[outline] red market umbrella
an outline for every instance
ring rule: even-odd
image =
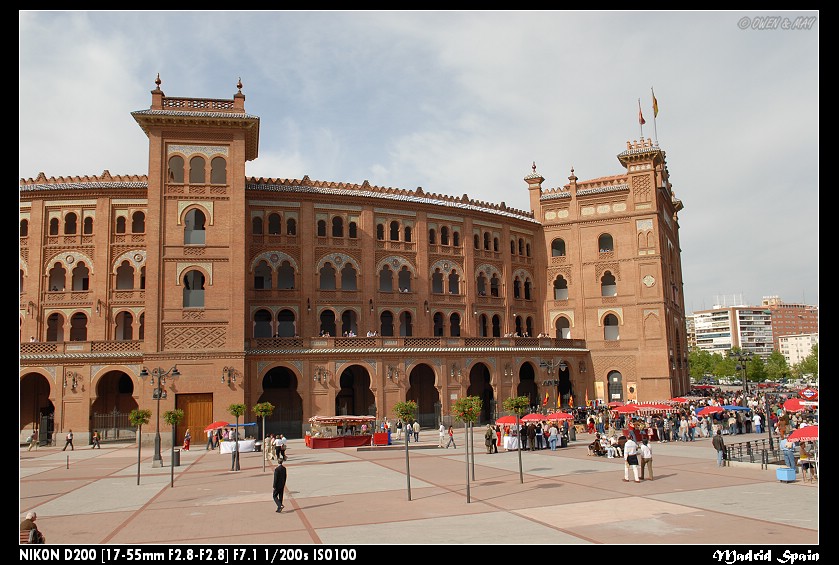
[[[522,422],[540,422],[546,420],[546,416],[541,414],[535,413],[524,415],[521,419]]]
[[[636,409],[637,412],[646,414],[664,412],[669,412],[675,410],[672,406],[662,403],[654,403],[652,404],[642,404],[637,406]]]
[[[616,407],[624,406],[624,403],[620,401],[613,401],[608,403],[608,406],[613,408]]]
[[[562,420],[567,419],[571,420],[575,417],[571,414],[563,412],[557,412],[546,415],[546,419],[549,421],[556,420]]]
[[[516,422],[516,416],[514,415],[506,415],[508,416],[504,416],[497,418],[496,423],[500,425],[504,425],[515,424]]]
[[[696,412],[697,416],[702,416],[714,413],[724,412],[726,410],[720,406],[705,406]]]
[[[818,425],[810,425],[794,430],[787,438],[793,441],[818,441],[819,437]]]
[[[670,399],[670,402],[679,403],[685,403],[689,401],[684,397],[675,397]]]
[[[615,408],[613,411],[619,414],[629,414],[637,412],[637,405],[625,405]]]
[[[205,432],[225,427],[231,425],[227,422],[223,421],[216,421],[204,428],[204,432]]]
[[[711,385],[710,385],[696,385],[691,388],[700,389],[714,389],[718,387]]]
[[[806,406],[801,405],[801,400],[797,398],[790,398],[784,402],[783,407],[785,411],[792,412],[798,412],[806,409]]]

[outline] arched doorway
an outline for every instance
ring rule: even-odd
[[[374,397],[370,389],[371,379],[365,367],[358,365],[351,365],[342,371],[339,380],[340,387],[335,400],[335,415],[371,415],[376,416],[377,409]]]
[[[55,406],[50,399],[50,381],[42,375],[35,373],[28,373],[22,378],[20,384],[20,431],[21,441],[34,430],[37,430],[39,445],[49,445],[53,443]]]
[[[529,363],[523,363],[519,369],[519,383],[517,387],[517,396],[527,396],[529,400],[529,406],[533,409],[538,409],[540,404],[538,394],[538,387],[535,378],[535,371],[533,366]]]
[[[114,370],[106,373],[97,380],[95,390],[95,399],[91,405],[90,420],[90,431],[95,430],[99,432],[102,442],[131,441],[136,441],[136,428],[129,422],[129,415],[131,411],[138,408],[138,404],[134,397],[134,382],[130,376],[121,370]],[[152,393],[152,387],[146,389],[141,388],[139,392],[141,396],[146,392],[151,399]]]
[[[571,405],[571,401],[574,395],[573,388],[570,376],[570,368],[566,366],[564,370],[560,367],[557,368],[557,372],[559,384],[558,387],[561,400],[561,407],[564,409],[574,408]]]
[[[406,401],[414,400],[417,404],[417,419],[422,427],[437,427],[437,419],[435,408],[440,402],[439,392],[435,386],[435,375],[433,370],[429,365],[423,364],[419,364],[410,371],[409,382],[406,394]]]
[[[303,437],[303,401],[297,390],[298,383],[296,375],[289,369],[285,367],[274,367],[267,372],[262,380],[262,393],[257,402],[270,402],[274,407],[273,414],[265,419],[265,430],[257,437],[264,437],[268,434],[282,434],[291,439],[298,439]],[[262,418],[257,418],[258,427],[262,426]]]
[[[482,399],[482,408],[479,420],[475,423],[482,425],[490,422],[494,423],[497,410],[494,393],[491,383],[491,375],[487,366],[483,363],[477,363],[469,370],[469,378],[466,395],[469,396],[476,396]]]
[[[623,392],[622,374],[618,371],[610,371],[607,378],[608,380],[608,402],[617,401],[624,401]]]

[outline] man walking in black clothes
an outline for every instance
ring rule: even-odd
[[[287,471],[283,464],[282,458],[278,456],[277,466],[274,471],[273,486],[273,498],[277,507],[276,512],[280,513],[284,507],[283,502],[283,495],[287,477]]]

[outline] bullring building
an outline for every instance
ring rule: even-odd
[[[630,141],[617,155],[619,173],[580,181],[571,169],[567,184],[546,187],[535,163],[509,179],[511,190],[528,191],[530,210],[440,193],[323,180],[246,177],[245,163],[258,158],[260,118],[246,112],[241,82],[231,100],[165,96],[158,76],[149,108],[131,113],[149,140],[148,174],[21,178],[19,190],[20,264],[20,435],[36,430],[43,441],[72,429],[80,444],[96,429],[106,441],[135,437],[127,416],[136,407],[152,410],[152,421],[142,429],[144,444],[158,428],[165,441],[218,420],[234,421],[226,409],[235,402],[247,406],[241,422],[260,422],[251,409],[266,400],[276,406],[263,431],[301,438],[314,415],[371,415],[392,418],[395,402],[415,400],[421,425],[436,426],[460,396],[479,396],[483,401],[482,423],[502,414],[504,398],[528,395],[534,407],[553,411],[594,401],[659,401],[688,392],[689,385],[678,215],[682,207],[671,187],[663,149],[649,140]],[[179,408],[185,418],[173,431],[158,415]]]

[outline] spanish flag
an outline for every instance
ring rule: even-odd
[[[585,405],[588,406],[589,406],[590,402],[589,401],[588,392],[586,388],[585,399]]]
[[[561,396],[559,395],[557,395],[556,403],[556,407],[559,408],[561,408]]]
[[[642,111],[640,103],[640,97],[638,100],[639,109],[639,113],[638,115],[639,123],[640,125],[644,125],[646,123],[642,113]]]
[[[547,406],[549,398],[549,393],[547,392],[546,391],[545,396],[543,402],[543,406]]]
[[[658,107],[657,100],[654,94],[652,87],[651,86],[652,100],[654,116],[654,119],[657,118],[658,111]]]

